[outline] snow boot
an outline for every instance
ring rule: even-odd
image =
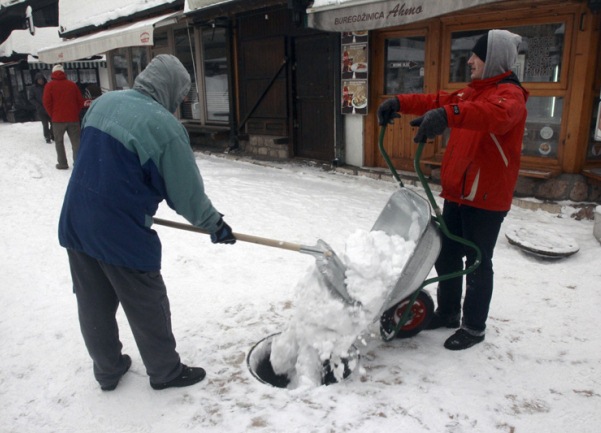
[[[151,387],[156,390],[160,390],[172,387],[186,387],[197,383],[201,381],[205,378],[206,374],[205,369],[198,367],[189,367],[183,364],[182,365],[182,370],[180,374],[175,378],[170,381],[161,383],[154,383],[150,382]]]
[[[129,369],[131,367],[132,361],[129,355],[124,354],[122,358],[125,365],[124,371],[123,372],[115,382],[105,385],[101,385],[101,390],[104,391],[111,391],[115,390],[120,380],[125,374]]]
[[[438,314],[439,313],[434,313],[430,321],[425,329],[430,330],[438,329],[443,327],[448,328],[453,328],[455,329],[460,327],[460,317],[459,315],[448,317],[444,317]]]
[[[459,350],[463,350],[471,347],[483,341],[485,337],[483,333],[481,335],[477,335],[468,330],[461,328],[445,341],[444,346],[447,349],[455,351]]]

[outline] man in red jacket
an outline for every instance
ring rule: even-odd
[[[69,168],[64,145],[64,135],[66,131],[72,144],[73,157],[73,161],[76,160],[80,139],[80,112],[84,105],[84,99],[77,85],[73,82],[67,79],[62,65],[58,64],[52,68],[51,81],[45,87],[43,98],[43,104],[51,119],[57,155],[57,161],[56,168],[61,170]]]
[[[452,93],[398,95],[382,103],[378,110],[378,119],[381,126],[400,116],[398,112],[422,116],[409,123],[419,128],[414,139],[416,143],[423,142],[443,133],[447,127],[451,129],[449,141],[443,157],[441,172],[442,197],[444,198],[443,219],[451,232],[476,244],[482,252],[482,261],[475,271],[466,276],[466,292],[462,309],[461,302],[463,278],[459,277],[439,282],[437,292],[438,307],[428,329],[445,328],[461,328],[444,342],[445,348],[452,350],[466,349],[484,340],[485,329],[493,290],[493,253],[501,225],[511,206],[513,194],[518,176],[524,129],[527,116],[526,103],[528,94],[510,68],[515,64],[521,37],[506,30],[490,30],[476,41],[468,62],[471,72],[471,81],[468,87]],[[443,236],[441,252],[434,267],[440,276],[463,269],[463,256],[468,267],[476,261],[475,251]]]

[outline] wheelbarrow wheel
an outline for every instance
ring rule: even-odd
[[[396,335],[396,338],[408,338],[414,336],[426,328],[432,318],[434,311],[434,302],[428,291],[420,290],[416,299],[411,307],[411,311],[406,323],[401,327]],[[403,314],[407,308],[411,297],[408,297],[384,312],[380,319],[380,324],[383,331],[387,334],[391,334],[398,324]]]

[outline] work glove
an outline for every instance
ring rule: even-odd
[[[398,98],[394,97],[389,99],[385,101],[379,106],[377,112],[379,126],[383,126],[388,124],[392,124],[394,119],[401,117],[398,111],[400,111],[400,103]]]
[[[217,230],[210,235],[212,243],[217,244],[236,244],[236,239],[234,235],[230,226],[224,221],[221,216],[217,225]]]
[[[442,134],[448,126],[448,122],[445,109],[443,108],[437,108],[427,112],[421,117],[415,119],[410,122],[410,125],[420,127],[414,138],[414,143],[423,143],[427,141],[427,139],[432,139],[436,136]]]

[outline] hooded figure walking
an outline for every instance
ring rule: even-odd
[[[44,91],[47,81],[43,73],[39,72],[35,75],[34,82],[35,80],[30,100],[35,107],[38,117],[42,123],[43,133],[46,143],[51,143],[53,137],[51,119],[43,105],[43,97]]]
[[[169,301],[161,273],[161,245],[158,235],[152,228],[152,218],[162,200],[193,225],[210,231],[212,243],[234,244],[236,240],[231,230],[205,193],[203,181],[194,157],[186,130],[173,114],[188,93],[191,83],[189,74],[177,58],[170,55],[157,55],[136,78],[133,89],[106,93],[93,102],[83,120],[79,155],[68,185],[59,222],[59,242],[67,249],[74,289],[78,305],[80,328],[93,365],[94,375],[102,390],[113,391],[132,363],[131,358],[123,353],[115,314],[120,303],[126,315],[153,389],[188,386],[200,382],[205,376],[204,368],[184,366],[176,349],[176,342],[172,332]]]
[[[437,310],[428,328],[459,328],[443,345],[450,350],[466,349],[484,340],[487,319],[493,291],[493,254],[501,225],[510,208],[518,176],[523,136],[527,115],[526,104],[528,93],[511,70],[516,61],[521,37],[506,30],[489,30],[477,40],[467,63],[471,71],[471,82],[467,87],[450,94],[443,92],[435,94],[401,94],[382,103],[378,109],[379,125],[388,124],[401,113],[420,115],[409,124],[419,127],[414,142],[421,143],[443,133],[447,128],[451,128],[450,137],[443,158],[441,170],[441,195],[444,199],[443,218],[451,233],[471,241],[481,249],[482,261],[475,271],[467,275],[465,297],[462,308],[463,277],[459,277],[439,282],[437,290]],[[441,252],[434,266],[439,275],[449,274],[463,269],[463,257],[467,268],[475,263],[476,253],[443,235]]]

